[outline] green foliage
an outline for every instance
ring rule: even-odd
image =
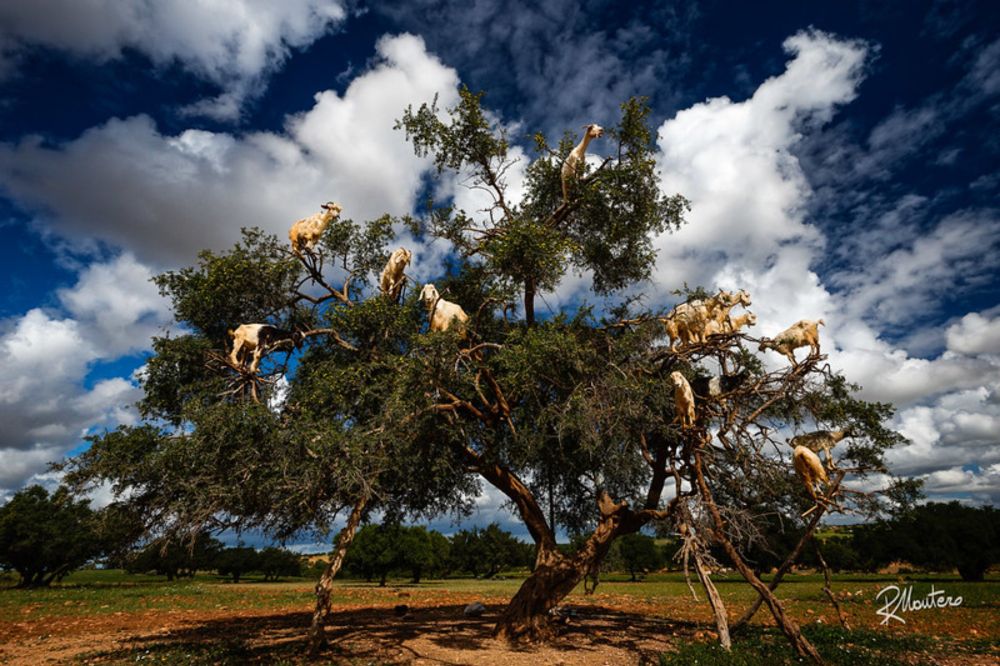
[[[251,571],[260,569],[260,558],[255,548],[242,546],[238,546],[224,549],[215,556],[213,564],[219,575],[231,577],[234,583],[239,583],[242,576]]]
[[[534,558],[534,547],[518,540],[511,534],[501,529],[497,523],[493,523],[482,529],[474,527],[470,530],[462,530],[455,533],[451,541],[451,556],[455,570],[469,573],[476,577],[487,579],[494,577],[506,569],[531,565]]]
[[[964,581],[981,581],[987,569],[1000,561],[1000,511],[992,507],[967,507],[955,501],[948,503],[928,503],[914,508],[891,519],[856,527],[854,534],[854,547],[861,556],[865,567],[871,569],[899,560],[932,570],[945,570],[956,568]]]
[[[165,273],[154,278],[161,294],[172,299],[176,319],[189,325],[219,348],[227,343],[227,331],[243,323],[272,321],[275,315],[285,310],[289,293],[294,290],[303,270],[278,239],[257,229],[244,230],[243,240],[228,253],[219,255],[207,250],[200,252],[198,266]]]
[[[636,581],[638,576],[660,568],[664,563],[662,554],[652,537],[639,533],[624,535],[619,541],[619,553],[625,569],[630,575],[632,581]]]
[[[0,565],[14,570],[21,576],[18,585],[22,587],[49,586],[100,553],[102,544],[88,500],[75,500],[65,487],[61,487],[50,495],[42,486],[34,485],[20,490],[4,505],[0,507]]]
[[[226,253],[202,252],[196,265],[156,278],[186,333],[156,340],[144,382],[143,424],[93,437],[90,449],[65,465],[68,482],[78,489],[109,480],[151,528],[168,536],[214,527],[258,528],[281,538],[310,527],[326,530],[337,512],[364,495],[389,524],[438,513],[467,511],[485,481],[513,500],[535,542],[553,548],[557,527],[584,535],[604,520],[616,536],[638,531],[673,508],[663,489],[675,471],[692,488],[693,452],[700,451],[733,540],[747,551],[758,544],[772,514],[789,521],[789,536],[801,525],[800,515],[810,504],[775,436],[791,427],[851,427],[855,434],[841,462],[852,466],[853,480],[883,469],[883,452],[902,439],[884,427],[890,407],[856,399],[855,388],[814,360],[768,373],[740,334],[719,338],[676,354],[665,350],[659,316],[633,297],[613,304],[606,297],[626,289],[639,290],[654,265],[653,236],[681,225],[688,201],[659,194],[648,108],[640,98],[623,103],[618,121],[590,151],[604,158],[598,168],[583,165],[564,203],[559,170],[576,137],[565,139],[554,149],[539,135],[523,195],[511,200],[507,182],[513,163],[509,131],[481,108],[481,95],[462,90],[458,107],[440,113],[433,104],[406,110],[400,122],[417,154],[431,157],[439,172],[492,195],[488,212],[459,210],[452,202],[431,202],[424,220],[384,217],[361,224],[342,217],[328,226],[315,254],[295,259],[284,241],[251,229]],[[454,539],[446,556],[441,539],[412,528],[366,527],[359,532],[349,555],[350,567],[369,578],[404,570],[417,580],[430,572],[465,568],[486,576],[523,563],[532,549],[491,527]],[[434,284],[471,316],[467,332],[427,333],[427,312],[412,283],[399,304],[380,296],[372,285],[402,228],[425,241],[448,239],[456,250]],[[690,430],[677,426],[668,376],[676,370],[691,378],[720,369],[747,380],[725,397],[699,400],[699,426],[716,437],[702,447]],[[227,365],[228,329],[252,321],[309,332],[301,349],[268,350],[257,377]],[[598,305],[535,320],[533,299],[571,271],[589,271]],[[278,395],[278,377],[288,380],[287,394]],[[523,320],[514,314],[523,297]]]
[[[397,126],[405,130],[418,155],[431,155],[439,172],[450,170],[467,175],[473,186],[489,191],[495,201],[490,224],[476,224],[475,212],[446,207],[437,209],[432,217],[432,232],[449,239],[465,256],[480,255],[499,278],[525,285],[532,296],[536,289],[552,289],[571,266],[593,271],[596,292],[604,294],[619,290],[649,277],[655,257],[651,236],[679,226],[690,204],[680,195],[665,197],[659,193],[651,130],[648,125],[649,109],[644,99],[634,98],[622,105],[619,126],[608,130],[607,139],[616,143],[609,158],[593,174],[585,170],[570,202],[561,203],[560,167],[573,144],[565,140],[554,152],[540,134],[535,137],[538,156],[527,168],[527,193],[519,206],[506,200],[506,172],[513,166],[506,129],[488,119],[481,108],[481,95],[463,88],[459,105],[447,111],[447,120],[441,120],[436,104],[407,109]]]
[[[301,575],[303,566],[301,556],[291,551],[275,547],[268,547],[258,553],[255,569],[263,573],[266,581],[287,577],[297,577]]]
[[[419,583],[425,575],[442,576],[450,569],[451,545],[446,537],[435,531],[430,531],[422,526],[409,527],[396,524],[384,524],[379,526],[367,525],[359,530],[345,561],[345,569],[370,581],[376,578],[383,587],[389,575],[396,573],[407,573],[413,583]]]

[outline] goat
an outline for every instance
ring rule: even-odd
[[[602,127],[596,124],[585,125],[586,130],[582,139],[579,144],[571,150],[562,166],[561,173],[561,180],[563,199],[564,203],[568,201],[568,189],[570,179],[576,176],[577,172],[584,160],[587,147],[592,139],[601,137],[604,131]]]
[[[699,341],[703,333],[704,323],[707,319],[709,311],[706,303],[700,300],[696,300],[677,305],[666,317],[660,320],[664,325],[665,330],[670,340],[670,349],[675,350],[677,341],[683,345]]]
[[[672,382],[674,386],[674,398],[676,418],[680,423],[682,428],[687,428],[693,426],[695,422],[695,401],[692,389],[686,378],[678,371],[673,371],[670,376]]]
[[[721,326],[724,332],[735,332],[739,327],[734,325],[735,320],[730,317],[731,310],[737,305],[741,305],[746,309],[752,304],[749,292],[741,289],[735,292],[729,292],[721,291],[717,298],[718,304],[716,305],[715,318]],[[757,322],[755,318],[749,325],[753,325]],[[745,318],[743,326],[749,320]]]
[[[708,320],[704,327],[703,331],[706,338],[712,335],[718,335],[726,333],[734,333],[744,326],[754,326],[758,322],[755,313],[748,312],[733,318],[726,318],[725,323],[720,323],[719,319],[712,319]]]
[[[289,230],[289,237],[293,252],[301,258],[303,248],[311,253],[328,225],[341,214],[342,208],[339,204],[331,201],[321,205],[322,212],[296,221]]]
[[[402,247],[392,252],[388,261],[380,275],[380,291],[394,302],[398,301],[405,282],[404,272],[412,257],[412,252]]]
[[[455,321],[462,330],[470,318],[459,305],[443,299],[438,292],[433,284],[428,283],[422,289],[419,296],[427,309],[430,322],[430,331],[447,331]]]
[[[796,436],[789,440],[789,445],[793,447],[803,446],[818,454],[822,451],[825,455],[827,465],[831,464],[832,458],[831,451],[835,446],[839,442],[845,438],[852,436],[850,430],[841,430],[833,431],[821,430]]]
[[[241,360],[241,354],[252,353],[252,362],[249,369],[250,373],[256,373],[263,353],[278,344],[289,341],[297,348],[301,346],[304,336],[300,331],[289,331],[267,324],[254,323],[256,324],[243,324],[236,328],[228,330],[228,334],[233,340],[233,348],[229,356],[232,365],[241,368],[245,366],[245,358]]]
[[[816,492],[816,484],[821,481],[824,485],[829,485],[829,478],[817,454],[805,446],[796,446],[792,453],[794,467],[812,499],[817,502],[821,501]]]
[[[670,340],[670,350],[676,349],[676,341],[686,344],[693,342],[704,342],[709,335],[727,332],[735,330],[729,318],[729,313],[738,303],[748,307],[751,303],[750,294],[743,289],[733,293],[721,289],[718,294],[705,300],[695,300],[677,305],[666,317],[660,320],[664,324],[665,330]]]
[[[771,349],[788,357],[794,366],[796,364],[794,349],[809,346],[811,350],[811,355],[818,355],[820,351],[818,326],[824,325],[823,319],[817,320],[800,320],[784,331],[780,333],[772,339],[762,339],[759,346],[759,351]]]

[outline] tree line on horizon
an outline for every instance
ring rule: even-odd
[[[131,573],[156,573],[170,580],[212,570],[236,583],[253,571],[268,580],[316,574],[325,565],[321,556],[309,567],[309,557],[275,546],[259,549],[240,544],[229,548],[205,530],[188,539],[177,538],[139,542],[137,521],[116,503],[95,511],[86,500],[75,500],[63,487],[50,494],[39,485],[22,489],[0,509],[0,569],[19,573],[18,587],[48,586],[77,569],[97,563]],[[990,567],[1000,562],[1000,510],[992,507],[968,507],[957,503],[928,503],[903,510],[876,522],[832,529],[817,541],[823,558],[834,572],[851,571],[874,572],[897,561],[918,570],[935,571],[957,570],[964,581],[981,581]],[[421,525],[368,524],[359,529],[341,575],[386,585],[388,578],[407,578],[414,584],[426,578],[470,577],[488,580],[509,571],[529,572],[534,566],[535,546],[502,529],[498,523],[456,531],[450,537]],[[602,563],[601,573],[626,573],[634,581],[653,571],[679,568],[679,540],[636,533],[617,539]],[[777,521],[746,557],[761,575],[780,565],[781,555],[800,538],[801,529],[784,527]],[[796,564],[801,567],[819,567],[816,550],[805,550]],[[559,546],[569,556],[583,545],[579,534]],[[728,565],[724,551],[713,552],[719,564]]]

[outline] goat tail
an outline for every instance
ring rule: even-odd
[[[817,321],[817,325],[820,326],[825,326],[825,323],[823,319],[818,319]]]

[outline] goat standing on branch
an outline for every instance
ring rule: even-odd
[[[447,331],[456,321],[459,328],[464,331],[465,326],[468,321],[469,317],[459,305],[443,299],[438,292],[433,284],[426,284],[421,291],[420,298],[427,308],[430,325],[430,332]]]
[[[678,371],[673,371],[670,376],[672,382],[675,388],[674,395],[676,418],[679,421],[682,428],[692,427],[695,422],[695,399],[690,385],[685,377]]]
[[[296,347],[301,346],[304,336],[300,331],[287,331],[268,324],[243,324],[236,328],[228,331],[229,336],[233,339],[233,348],[229,356],[230,361],[234,367],[245,368],[245,354],[252,353],[252,361],[249,368],[249,373],[256,373],[263,353],[284,342],[290,342]]]
[[[805,486],[810,497],[818,503],[823,502],[816,492],[816,485],[820,482],[829,486],[829,478],[818,456],[811,450],[804,446],[796,446],[793,451],[793,463],[796,471]]]
[[[561,182],[564,203],[569,200],[568,192],[570,180],[577,177],[578,171],[582,166],[585,159],[586,150],[591,140],[595,138],[600,138],[603,134],[603,128],[595,123],[590,125],[584,126],[586,130],[582,139],[578,145],[570,152],[562,166],[561,173]]]
[[[412,258],[412,253],[405,248],[401,247],[393,251],[387,263],[381,273],[379,285],[381,293],[394,302],[398,302],[406,279],[404,272]]]
[[[818,454],[822,451],[825,453],[826,463],[828,466],[832,466],[832,456],[831,451],[835,446],[839,442],[845,438],[851,436],[849,430],[841,430],[833,431],[822,430],[793,437],[788,444],[793,447],[803,446]]]
[[[759,351],[771,349],[788,357],[793,365],[797,364],[794,354],[794,350],[802,347],[809,346],[811,350],[811,355],[819,355],[820,351],[818,327],[825,324],[822,318],[817,320],[800,320],[770,340],[766,339],[760,340]]]
[[[342,208],[339,204],[331,201],[321,205],[322,211],[309,217],[299,220],[293,224],[289,231],[289,237],[293,252],[301,258],[303,249],[311,253],[329,224],[340,215]]]

